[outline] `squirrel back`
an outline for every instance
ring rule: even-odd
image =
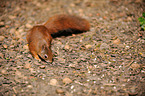
[[[48,20],[44,25],[48,30],[50,34],[51,34],[53,38],[61,36],[67,36],[73,34],[75,34],[87,31],[90,29],[90,24],[87,20],[77,16],[72,15],[60,14],[62,15],[57,15],[49,18]]]

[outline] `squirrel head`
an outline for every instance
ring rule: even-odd
[[[43,44],[39,54],[37,55],[39,55],[41,59],[45,60],[47,62],[52,62],[52,58],[53,58],[52,52],[50,46],[48,46],[44,44],[44,46]]]

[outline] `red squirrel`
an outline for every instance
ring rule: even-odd
[[[66,36],[72,34],[76,34],[82,32],[88,31],[90,28],[90,24],[87,20],[77,16],[72,15],[68,15],[63,14],[59,15],[56,15],[52,17],[49,18],[47,22],[43,25],[34,26],[34,27],[27,32],[27,41],[29,45],[29,49],[33,57],[38,60],[43,60],[47,62],[52,62],[53,54],[52,56],[51,46],[52,38],[54,38],[60,36]]]

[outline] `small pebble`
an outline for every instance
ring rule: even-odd
[[[2,69],[1,72],[2,74],[6,74],[8,72],[6,70]]]
[[[72,85],[71,88],[72,89],[75,87]]]
[[[26,57],[32,58],[32,55],[30,54]]]
[[[75,4],[71,3],[70,5],[71,7],[75,7]]]
[[[126,59],[130,59],[132,57],[130,56],[125,56]]]
[[[71,79],[66,77],[66,78],[63,79],[63,83],[66,84],[72,83],[72,80]]]
[[[22,75],[23,74],[19,71],[16,71],[15,74],[21,77]]]
[[[131,17],[127,17],[127,21],[132,21],[132,18]]]
[[[27,27],[25,28],[30,28],[34,27],[30,24],[28,22],[25,26]]]
[[[92,47],[92,45],[88,44],[89,45],[85,45],[85,46],[87,49]]]
[[[45,69],[46,66],[45,65],[41,65],[40,67],[39,65],[40,69]]]
[[[4,22],[0,22],[0,25],[4,25]]]
[[[2,59],[4,55],[1,53],[0,52],[0,56]]]
[[[64,45],[66,46],[63,48],[68,49],[70,48],[69,45]]]
[[[23,46],[24,49],[28,50],[28,46],[26,45]]]
[[[0,36],[0,41],[3,41],[5,37],[4,36]]]
[[[12,15],[11,15],[7,17],[9,17],[9,19],[15,19],[17,17]]]
[[[11,28],[9,32],[11,33],[15,33],[16,29],[15,31],[15,28]]]
[[[73,96],[73,94],[68,92],[65,92],[65,96]]]
[[[110,46],[108,44],[104,43],[103,42],[100,46],[100,50],[106,49],[110,49]]]
[[[31,68],[31,64],[30,63],[26,63],[28,64],[25,64],[24,68],[29,69],[27,68]]]
[[[33,68],[29,68],[29,69],[32,73],[34,70]]]
[[[59,94],[61,94],[65,92],[63,90],[59,88],[60,89],[56,89],[56,93]]]
[[[7,48],[7,45],[5,44],[2,45],[4,46],[2,47]]]
[[[141,56],[144,57],[145,57],[145,53],[142,53]]]
[[[53,86],[55,86],[59,85],[57,80],[55,79],[51,79],[49,84]]]
[[[29,88],[33,88],[33,86],[31,85],[26,86]]]
[[[129,89],[129,94],[128,92],[129,96],[136,96],[138,92],[136,91],[136,87],[134,86]]]
[[[139,69],[140,67],[140,65],[135,63],[133,63],[130,67],[133,69]]]
[[[24,31],[21,27],[18,31],[19,33],[24,32]]]
[[[117,45],[121,43],[119,38],[115,39],[117,40],[113,40],[113,44],[117,44]]]

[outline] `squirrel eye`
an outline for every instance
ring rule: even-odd
[[[44,57],[47,58],[49,57],[45,54]]]

